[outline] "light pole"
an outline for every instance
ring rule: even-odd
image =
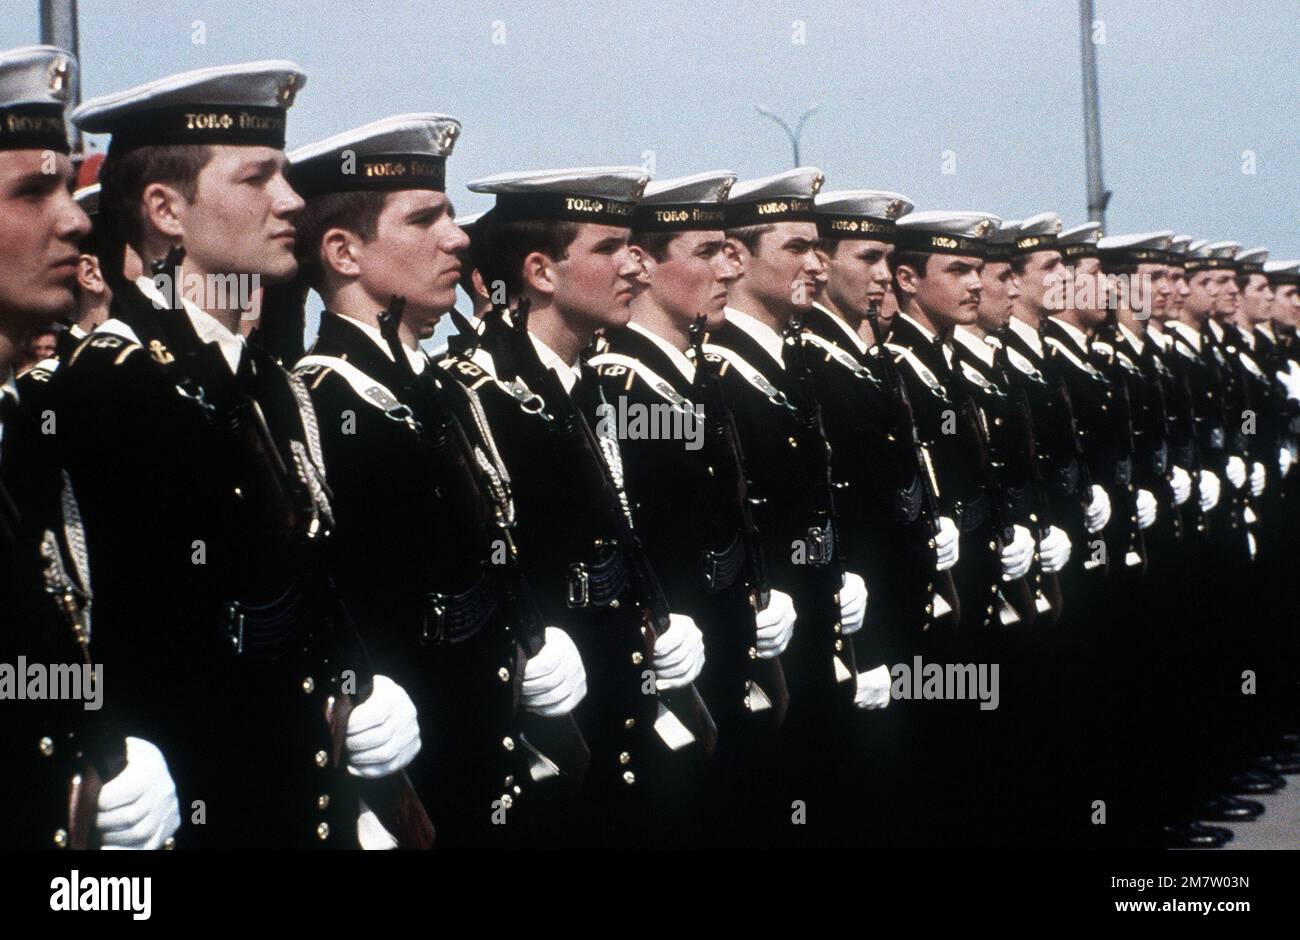
[[[809,107],[805,110],[798,120],[793,130],[779,115],[762,105],[756,105],[756,109],[760,114],[770,118],[779,125],[786,134],[791,142],[795,167],[800,167],[800,138],[806,120],[820,109],[818,103],[810,103]]]

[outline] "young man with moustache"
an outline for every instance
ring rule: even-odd
[[[769,786],[777,732],[790,702],[780,659],[795,627],[796,610],[789,595],[771,586],[746,499],[744,456],[730,433],[732,417],[711,383],[711,364],[701,367],[686,356],[705,331],[721,325],[730,287],[739,271],[724,249],[723,207],[735,175],[718,171],[651,183],[634,211],[630,244],[645,270],[647,287],[633,298],[628,326],[606,330],[600,351],[589,360],[602,394],[590,418],[594,424],[623,412],[664,413],[682,421],[683,436],[627,435],[620,442],[627,492],[648,553],[674,606],[694,617],[704,633],[706,662],[698,684],[719,726],[719,751],[711,764],[706,816],[710,840],[722,845],[761,844],[768,831],[760,823],[778,816]]]
[[[600,167],[501,174],[469,183],[471,191],[496,195],[496,205],[475,226],[474,238],[484,237],[478,268],[486,286],[500,282],[513,313],[496,306],[487,316],[471,358],[446,359],[447,369],[479,395],[510,475],[518,521],[513,536],[545,622],[569,624],[587,670],[589,695],[575,714],[591,748],[591,762],[579,807],[580,838],[629,845],[661,844],[690,836],[696,795],[693,762],[707,750],[709,719],[688,705],[699,701],[692,684],[704,666],[704,640],[690,616],[662,608],[652,569],[640,565],[635,541],[640,520],[630,511],[617,437],[601,435],[584,416],[595,412],[581,356],[598,330],[624,327],[642,269],[627,245],[634,208],[647,181],[640,167]],[[518,304],[528,303],[527,323],[520,322]]]
[[[378,667],[411,692],[428,743],[409,771],[437,824],[440,847],[484,846],[521,839],[535,801],[526,749],[504,750],[503,738],[520,735],[515,706],[548,718],[568,715],[585,694],[585,674],[576,647],[561,628],[523,622],[511,596],[519,584],[502,576],[514,517],[509,478],[476,396],[427,359],[419,346],[454,302],[461,255],[469,243],[445,194],[445,167],[461,125],[452,117],[407,113],[344,132],[290,153],[290,180],[307,204],[297,220],[299,267],[325,303],[318,339],[296,371],[308,386],[318,418],[336,520],[331,569]],[[395,328],[405,362],[397,361],[382,315],[399,296],[404,302]],[[462,436],[473,452],[452,452],[440,437]],[[343,173],[347,153],[360,163],[359,172]]]
[[[17,672],[21,660],[50,669],[97,665],[93,686],[79,700],[13,699],[12,688],[0,708],[0,759],[5,767],[0,788],[0,846],[7,848],[169,848],[180,822],[174,783],[163,755],[148,739],[131,736],[140,726],[117,709],[128,680],[102,665],[98,631],[93,632],[88,560],[80,543],[82,531],[76,498],[47,431],[49,418],[14,381],[13,370],[21,339],[30,330],[69,314],[74,309],[79,243],[90,231],[88,218],[69,195],[73,173],[63,112],[78,63],[70,54],[52,46],[33,46],[0,52],[0,240],[6,248],[0,259],[0,608],[5,626],[0,631],[0,660],[29,688],[28,675]],[[83,817],[70,806],[70,794],[91,804]],[[89,785],[92,765],[103,776],[98,793]],[[100,698],[100,708],[90,709],[92,698]]]
[[[353,777],[374,781],[398,773],[420,749],[411,699],[394,682],[365,668],[324,567],[321,548],[333,522],[310,401],[302,384],[239,335],[238,291],[208,291],[215,278],[257,277],[272,285],[296,275],[293,220],[304,205],[284,178],[284,118],[304,75],[292,63],[273,61],[197,70],[89,101],[72,115],[83,132],[113,134],[101,172],[101,215],[109,236],[99,259],[114,295],[111,318],[81,343],[49,383],[60,443],[82,497],[87,541],[96,572],[96,634],[127,691],[119,707],[167,742],[186,815],[181,844],[232,847],[356,845],[358,814]],[[163,276],[126,281],[121,247],[128,244]]]
[[[788,839],[823,844],[832,839],[853,837],[826,809],[847,786],[848,760],[838,757],[827,767],[825,754],[849,754],[855,746],[851,727],[853,707],[888,701],[888,671],[855,665],[854,654],[867,605],[867,586],[843,559],[841,527],[852,522],[838,517],[831,480],[833,458],[815,414],[817,400],[811,375],[800,371],[811,351],[796,345],[795,321],[808,313],[827,275],[820,256],[814,200],[823,179],[817,168],[804,167],[739,184],[732,189],[725,212],[727,243],[743,272],[731,288],[723,324],[709,333],[701,353],[718,371],[724,397],[732,411],[749,470],[749,493],[772,584],[791,595],[800,620],[783,661],[789,678],[791,710],[783,730],[782,759],[789,769],[782,782],[786,795],[781,825],[786,825],[793,803],[800,800],[818,826],[784,830]]]

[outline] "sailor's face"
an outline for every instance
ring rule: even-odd
[[[1025,257],[1022,275],[1018,276],[1022,302],[1041,316],[1055,312],[1048,308],[1047,297],[1053,292],[1059,293],[1065,269],[1059,251],[1049,250],[1034,252]]]
[[[69,194],[74,172],[68,156],[33,149],[0,151],[0,285],[0,326],[20,333],[38,323],[47,322],[69,313],[74,306],[74,290],[79,266],[78,242],[90,233],[90,220]]]
[[[1279,284],[1274,289],[1274,296],[1271,308],[1272,318],[1275,323],[1285,326],[1294,325],[1297,315],[1300,315],[1300,287],[1294,284]]]
[[[1176,265],[1171,265],[1167,270],[1167,278],[1170,286],[1169,307],[1165,317],[1176,317],[1182,313],[1186,303],[1186,299],[1190,292],[1185,270],[1181,267]]]
[[[722,231],[687,231],[677,236],[667,245],[664,261],[649,260],[646,265],[651,292],[658,304],[678,321],[690,325],[701,313],[705,316],[706,329],[716,329],[722,325],[729,287],[738,278],[738,266],[724,249],[725,237]]]
[[[469,247],[469,238],[455,222],[452,207],[445,194],[428,190],[405,190],[389,194],[377,220],[375,237],[368,242],[357,241],[356,258],[360,272],[359,280],[367,295],[384,305],[395,295],[406,297],[407,305],[403,315],[417,337],[423,339],[431,336],[439,318],[454,306],[461,269],[460,255]]]
[[[1163,321],[1168,314],[1171,291],[1171,286],[1167,276],[1167,269],[1163,264],[1141,263],[1137,266],[1136,275],[1142,287],[1142,293],[1147,299],[1146,310],[1138,313],[1145,313],[1158,321]],[[1135,300],[1138,296],[1136,292],[1130,291],[1130,298]]]
[[[934,254],[929,257],[924,277],[916,279],[915,300],[931,322],[937,326],[968,325],[977,322],[982,290],[981,273],[984,263],[980,257]]]
[[[629,248],[629,230],[614,226],[584,223],[562,259],[551,262],[555,304],[559,310],[588,324],[592,328],[624,326],[630,318],[629,304],[633,296],[643,286],[638,283],[642,275],[642,267],[637,257]]]
[[[1251,273],[1240,296],[1241,311],[1247,322],[1252,324],[1261,323],[1269,319],[1270,311],[1273,300],[1273,292],[1265,275],[1261,273]]]
[[[1084,257],[1077,260],[1074,270],[1074,282],[1090,281],[1097,286],[1095,291],[1076,291],[1074,310],[1087,329],[1096,329],[1107,320],[1107,293],[1099,259],[1092,257]],[[1077,303],[1079,297],[1090,297],[1096,298],[1090,306]]]
[[[1204,270],[1191,273],[1187,279],[1188,292],[1186,298],[1185,309],[1197,323],[1203,323],[1215,308],[1218,295],[1218,283],[1213,276],[1213,271]]]
[[[772,230],[762,235],[754,253],[742,252],[746,288],[771,310],[785,316],[810,309],[825,282],[826,273],[819,247],[819,239],[815,223],[786,221],[773,223]]]
[[[1217,287],[1217,294],[1214,307],[1214,314],[1221,316],[1232,316],[1237,312],[1240,298],[1240,291],[1237,285],[1235,272],[1231,269],[1219,269],[1212,272],[1212,277]]]
[[[835,251],[826,255],[826,264],[829,275],[827,295],[839,310],[863,317],[871,307],[882,308],[892,277],[888,263],[894,247],[886,242],[869,240],[845,239],[838,242]]]
[[[978,324],[986,331],[995,332],[1003,328],[1009,320],[1015,300],[1020,296],[1019,281],[1009,263],[1005,261],[986,261],[981,273],[981,284],[982,288],[979,306]]]
[[[193,203],[182,199],[177,209],[187,259],[205,273],[217,274],[256,275],[271,285],[296,275],[294,220],[305,204],[285,178],[286,159],[281,151],[271,147],[214,145],[212,157],[199,173]]]

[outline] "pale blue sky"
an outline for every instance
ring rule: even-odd
[[[385,115],[410,110],[442,111],[461,118],[465,129],[449,166],[449,190],[463,213],[487,204],[464,189],[465,181],[500,170],[581,164],[642,163],[650,150],[660,177],[725,167],[750,177],[784,168],[791,162],[786,137],[752,107],[758,101],[792,117],[814,99],[823,105],[804,131],[804,160],[826,170],[828,188],[867,186],[899,190],[923,208],[980,208],[1012,218],[1051,208],[1072,224],[1086,218],[1077,4],[1071,0],[871,0],[864,2],[522,2],[380,0],[82,0],[83,93],[88,97],[189,68],[266,57],[292,57],[310,77],[289,120],[291,147]],[[1099,52],[1105,182],[1114,192],[1106,227],[1113,233],[1164,228],[1270,246],[1276,257],[1300,257],[1300,5],[1294,0],[1168,0],[1140,3],[1096,0],[1106,39]],[[1,0],[0,49],[37,39],[37,0]],[[942,173],[944,151],[954,152],[956,173]],[[1246,150],[1255,153],[1256,173],[1241,172]],[[193,43],[196,20],[206,28],[206,43]],[[791,42],[802,20],[806,44]]]

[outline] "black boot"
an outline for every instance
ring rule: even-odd
[[[1208,801],[1197,815],[1199,820],[1218,822],[1237,822],[1255,820],[1265,811],[1264,805],[1255,801],[1241,799],[1227,794]]]

